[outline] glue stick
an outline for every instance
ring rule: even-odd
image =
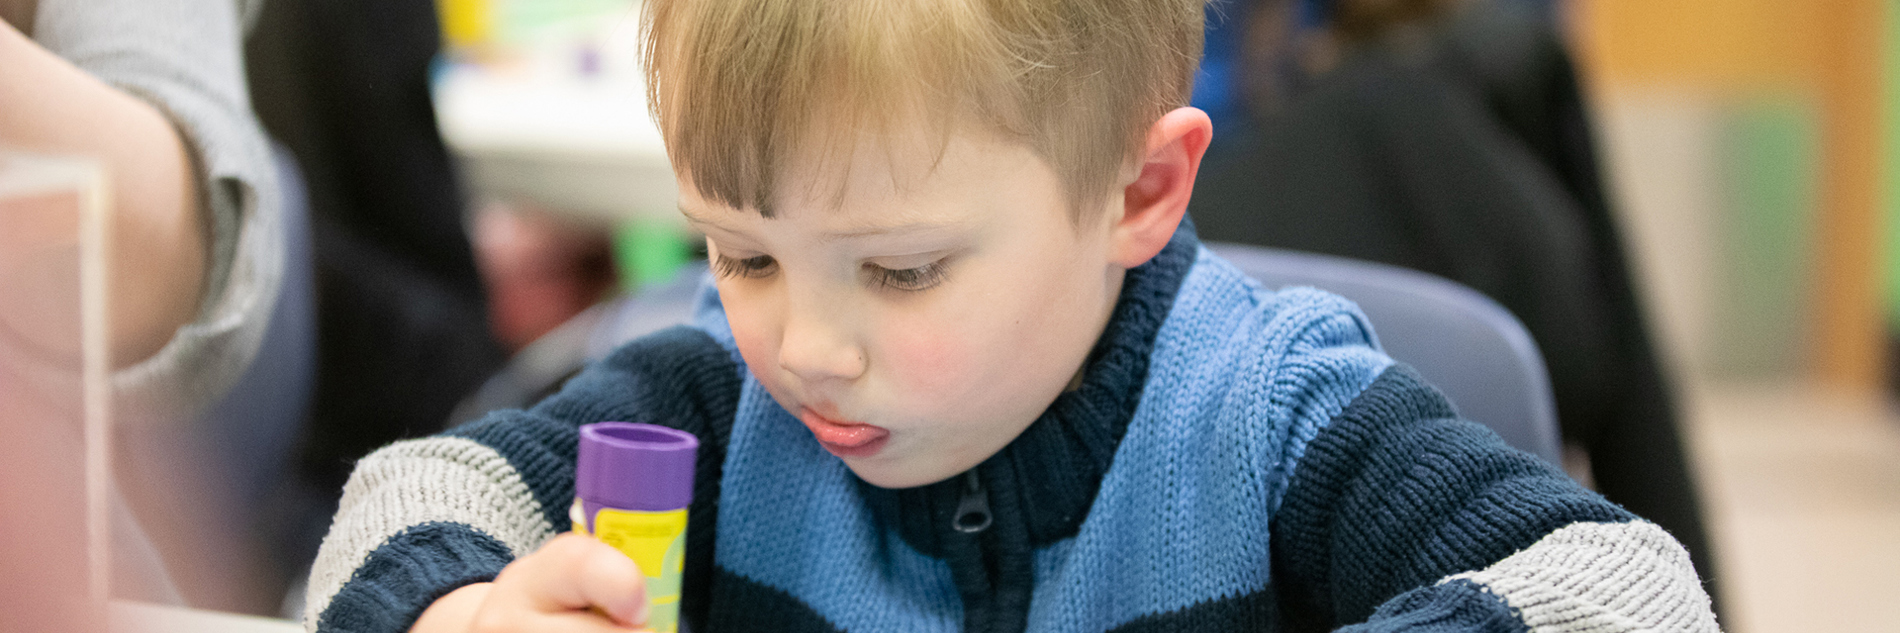
[[[603,422],[581,426],[576,481],[577,497],[570,511],[574,531],[589,534],[631,557],[645,577],[646,597],[649,605],[647,626],[657,633],[677,633],[686,538],[687,510],[691,501],[697,440],[691,433],[654,425],[622,422]]]

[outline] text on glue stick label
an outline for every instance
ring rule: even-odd
[[[661,512],[645,512],[603,508],[594,517],[592,535],[625,554],[635,562],[644,575],[649,609],[648,627],[658,633],[676,633],[678,629],[679,603],[683,573],[687,511],[683,509]],[[575,520],[575,531],[589,533],[585,521]],[[572,514],[581,514],[578,500]]]

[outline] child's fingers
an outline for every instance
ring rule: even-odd
[[[558,536],[530,557],[531,564],[520,570],[518,576],[533,609],[543,612],[572,611],[587,609],[597,609],[615,622],[630,626],[644,623],[646,606],[643,576],[633,561],[620,552],[591,537],[571,533]]]
[[[611,619],[623,625],[645,625],[648,615],[648,604],[644,584],[645,576],[634,562],[623,553],[590,537],[583,537],[592,544],[580,574],[582,593],[590,604],[598,608]]]
[[[611,621],[591,611],[568,611],[555,613],[512,614],[495,618],[486,612],[476,617],[468,629],[469,633],[629,633],[638,632],[651,633],[650,629],[628,627]]]
[[[632,626],[610,621],[593,612],[583,611],[541,615],[534,619],[533,625],[525,630],[536,633],[651,633],[650,629]]]

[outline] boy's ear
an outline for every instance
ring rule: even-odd
[[[1144,155],[1132,182],[1123,188],[1123,212],[1112,227],[1110,254],[1111,262],[1123,268],[1134,268],[1151,259],[1166,246],[1185,214],[1200,163],[1211,141],[1213,124],[1203,111],[1183,106],[1167,113],[1149,128]]]

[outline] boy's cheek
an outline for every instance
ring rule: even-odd
[[[757,322],[753,316],[744,311],[729,309],[727,313],[728,321],[736,344],[748,368],[756,378],[769,387],[774,385],[774,377],[771,371],[777,368],[776,353],[776,333],[766,324]]]
[[[743,333],[740,329],[735,327],[733,331],[736,345],[747,368],[755,378],[770,386],[772,377],[769,372],[762,372],[761,369],[775,366],[768,351],[764,349],[752,338]]]
[[[939,398],[960,399],[972,394],[965,393],[974,385],[981,384],[984,368],[973,348],[967,332],[942,329],[913,329],[888,339],[889,357],[895,366],[891,368],[896,375],[897,381],[908,393],[899,395],[931,400]]]

